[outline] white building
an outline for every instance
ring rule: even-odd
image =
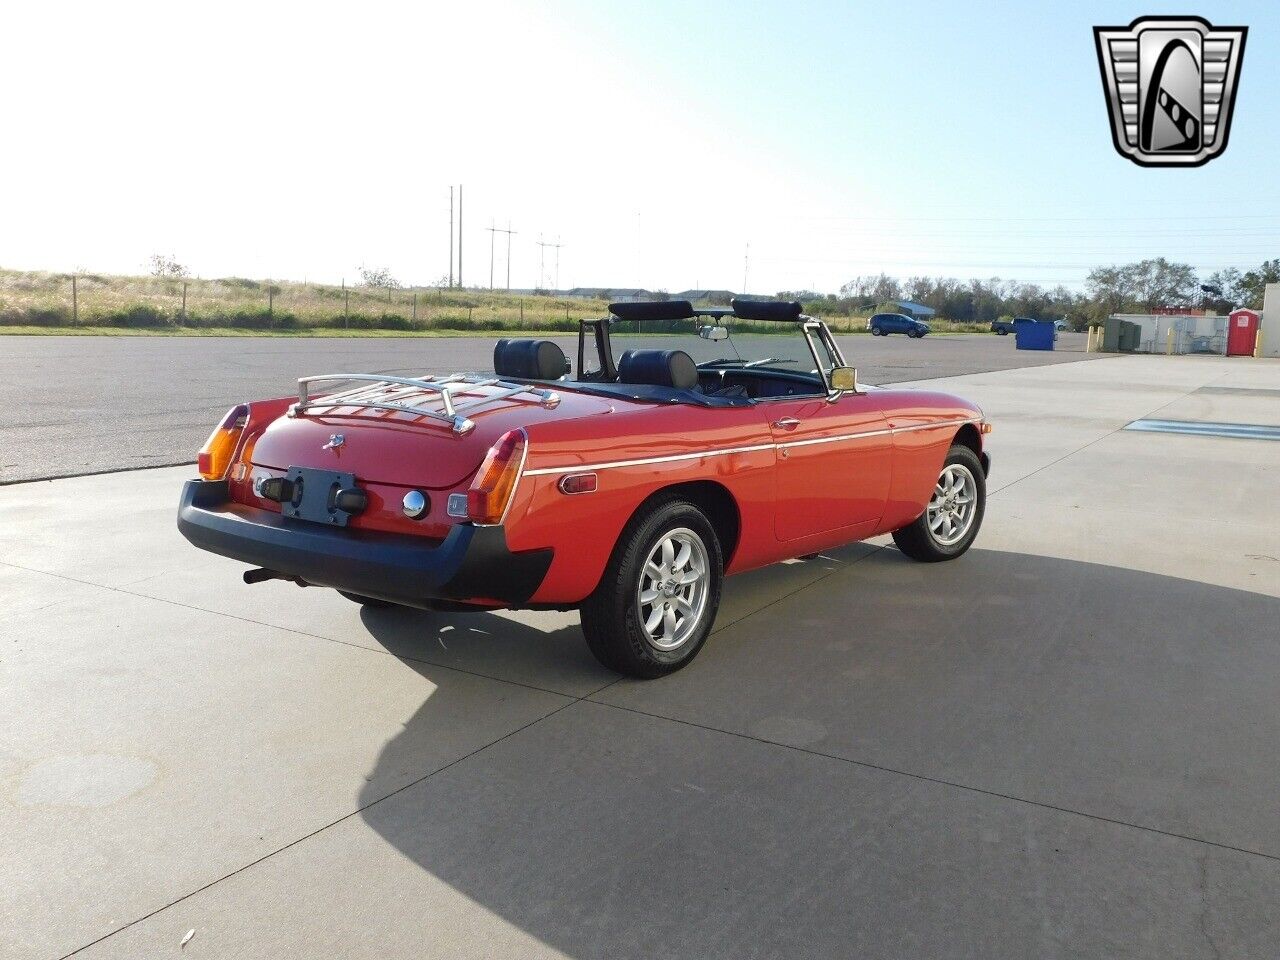
[[[1261,355],[1267,357],[1280,357],[1280,283],[1266,284],[1264,295],[1264,299],[1261,323],[1262,346]]]

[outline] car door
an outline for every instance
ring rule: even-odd
[[[823,396],[761,401],[777,448],[776,467],[775,534],[781,542],[845,528],[853,540],[874,528],[881,518],[889,490],[893,437],[877,400],[870,394],[845,394],[831,403]]]

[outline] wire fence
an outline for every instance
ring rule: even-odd
[[[153,329],[175,328],[283,331],[306,329],[420,331],[439,329],[462,330],[575,330],[581,316],[597,316],[608,307],[602,302],[543,296],[523,296],[455,288],[280,283],[237,278],[214,280],[154,277],[112,277],[90,274],[37,274],[0,271],[0,326],[91,328],[102,327]]]

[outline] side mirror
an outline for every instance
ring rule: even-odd
[[[701,338],[712,341],[720,341],[728,339],[729,333],[727,327],[721,326],[703,326],[699,328],[698,333]]]
[[[859,392],[856,368],[848,366],[837,366],[832,369],[829,378],[830,389],[835,392]]]

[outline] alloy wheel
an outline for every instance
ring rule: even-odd
[[[650,645],[663,652],[678,649],[696,633],[705,613],[710,582],[710,566],[705,545],[694,531],[682,527],[665,532],[652,549],[642,569],[637,588],[637,603],[641,626]]]
[[[977,513],[976,482],[973,475],[965,465],[956,463],[946,466],[940,475],[927,510],[929,535],[941,546],[951,546],[961,541],[968,532]]]

